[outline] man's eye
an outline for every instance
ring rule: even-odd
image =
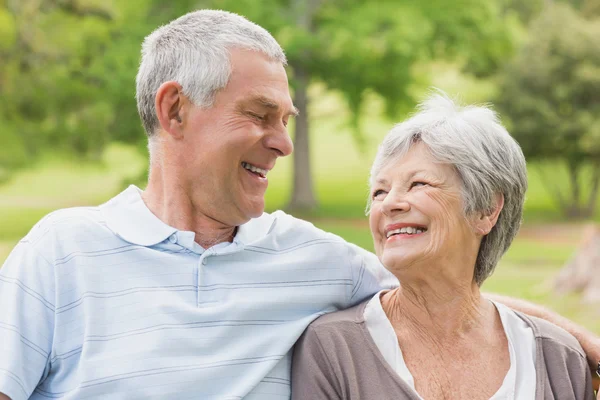
[[[266,120],[266,116],[250,112],[247,114],[251,116],[251,117],[260,121],[262,121]]]
[[[372,195],[372,198],[375,199],[380,198],[384,196],[386,192],[383,190],[379,189],[375,191],[374,191]]]

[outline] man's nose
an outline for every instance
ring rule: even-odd
[[[282,127],[273,130],[267,135],[265,144],[268,148],[273,150],[281,157],[290,155],[293,151],[294,146],[286,128],[282,124]]]

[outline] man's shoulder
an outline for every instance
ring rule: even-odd
[[[76,207],[60,209],[51,212],[43,217],[34,227],[44,229],[67,227],[71,226],[103,224],[104,220],[98,206],[93,207]]]
[[[71,208],[59,209],[48,214],[37,223],[32,228],[22,241],[29,243],[33,246],[48,247],[47,241],[59,239],[64,240],[69,240],[91,234],[95,231],[102,230],[106,225],[101,213],[99,207],[75,207]]]
[[[292,231],[300,232],[299,231],[310,233],[319,236],[334,236],[340,240],[344,240],[337,236],[323,230],[315,226],[313,223],[303,219],[298,218],[281,210],[278,210],[266,215],[269,215],[277,221],[275,226],[279,232]]]
[[[277,210],[270,214],[266,214],[275,220],[272,229],[272,233],[281,236],[289,235],[295,237],[304,238],[308,240],[320,240],[318,239],[342,243],[347,243],[344,239],[332,233],[323,230],[317,227],[311,222],[295,217],[281,210]]]

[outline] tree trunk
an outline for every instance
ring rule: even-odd
[[[591,190],[589,196],[587,207],[587,213],[589,216],[593,216],[595,211],[596,205],[598,198],[598,194],[600,190],[600,162],[598,163],[593,163],[592,165]]]
[[[298,66],[294,68],[294,75],[296,83],[294,102],[300,113],[295,120],[295,129],[293,165],[293,189],[291,198],[288,208],[294,210],[308,210],[316,208],[317,202],[314,193],[310,160],[309,131],[308,99],[307,92],[309,81],[308,75],[302,66]]]
[[[568,207],[568,203],[563,197],[560,190],[556,184],[555,181],[550,178],[548,178],[544,170],[544,166],[538,164],[534,164],[538,168],[536,168],[544,186],[550,193],[550,194],[558,204],[559,210],[564,212]]]
[[[571,197],[570,204],[563,210],[566,217],[570,219],[575,219],[588,218],[593,215],[594,209],[589,206],[591,202],[595,202],[595,192],[597,192],[597,186],[595,186],[593,180],[597,176],[596,171],[593,172],[592,185],[592,190],[591,195],[587,203],[583,202],[581,196],[581,186],[578,178],[582,167],[581,163],[577,162],[569,162],[567,165],[571,190]]]
[[[600,303],[600,229],[592,225],[586,230],[581,247],[575,255],[569,260],[556,279],[554,284],[556,292],[563,294],[573,292],[577,292],[582,293],[582,298],[584,302],[591,303]]]
[[[292,64],[296,84],[294,102],[300,113],[295,120],[293,187],[290,203],[287,208],[294,210],[310,210],[318,207],[314,191],[310,161],[309,131],[308,98],[308,88],[310,81],[310,74],[306,66],[302,64],[302,59],[307,59],[311,56],[307,50],[304,55],[298,62]],[[297,19],[297,23],[299,27],[309,33],[313,32],[313,16],[320,2],[319,0],[294,0],[292,6]]]
[[[568,162],[568,170],[572,196],[572,205],[575,209],[579,206],[580,202],[580,187],[578,178],[580,167],[580,163],[574,163]]]

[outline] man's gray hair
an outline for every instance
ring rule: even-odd
[[[462,180],[462,199],[465,217],[476,212],[488,213],[493,211],[496,205],[496,194],[504,195],[504,206],[494,227],[482,240],[475,267],[474,278],[479,286],[492,274],[500,258],[509,247],[520,227],[527,183],[527,173],[525,159],[520,147],[501,124],[495,112],[484,106],[472,106],[462,107],[456,104],[441,91],[432,95],[418,106],[418,112],[409,119],[395,126],[384,139],[379,148],[371,170],[370,183],[372,187],[378,174],[384,166],[403,157],[415,143],[423,142],[428,149],[436,162],[452,164]]]
[[[265,29],[234,13],[215,10],[199,10],[185,15],[157,29],[146,37],[142,45],[142,56],[136,80],[136,97],[138,109],[147,136],[152,137],[159,127],[155,106],[155,98],[158,88],[166,81],[176,81],[182,86],[184,94],[196,105],[203,107],[211,107],[216,93],[228,83],[231,72],[229,49],[236,48],[253,50],[264,54],[272,60],[287,64],[285,55],[279,44]]]

